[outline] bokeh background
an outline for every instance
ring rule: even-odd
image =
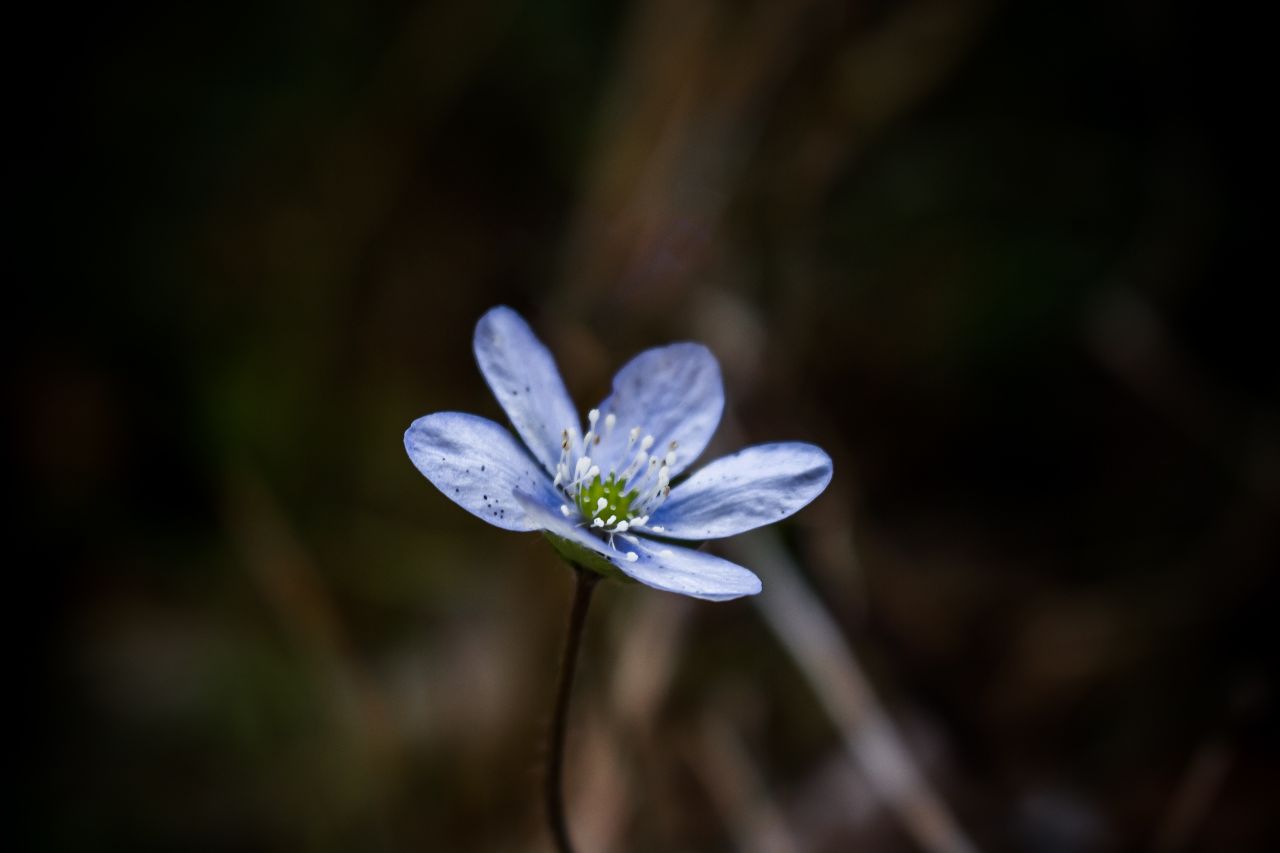
[[[1280,453],[1274,312],[1265,310],[1271,146],[1256,130],[1270,110],[1260,23],[1208,3],[947,0],[379,3],[325,0],[51,10],[17,86],[35,109],[9,169],[26,188],[17,235],[39,264],[13,283],[13,422],[21,561],[10,566],[11,656],[35,678],[8,702],[24,723],[11,730],[24,757],[18,850],[533,851],[548,849],[539,811],[542,746],[572,577],[538,538],[493,530],[444,499],[407,462],[400,436],[413,417],[448,408],[502,418],[470,356],[474,321],[498,302],[520,309],[550,346],[583,410],[602,397],[614,369],[640,348],[692,337],[714,349],[727,377],[727,418],[708,456],[751,441],[810,439],[834,456],[836,479],[822,499],[769,534],[711,546],[761,571],[764,596],[717,606],[611,584],[596,595],[570,739],[570,810],[583,851],[1258,850],[1276,836],[1275,622]]]

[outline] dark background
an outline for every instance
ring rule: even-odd
[[[447,408],[501,417],[470,357],[475,319],[498,302],[521,310],[554,353],[583,410],[603,396],[613,370],[639,349],[679,338],[706,341],[725,368],[729,418],[707,457],[745,442],[811,439],[835,458],[833,487],[779,532],[963,832],[984,850],[1263,850],[1277,807],[1275,624],[1280,455],[1272,258],[1263,254],[1273,147],[1260,128],[1274,108],[1260,21],[1214,3],[750,2],[371,4],[339,1],[47,10],[38,24],[11,28],[10,83],[22,120],[10,133],[18,257],[10,309],[17,558],[8,570],[17,691],[21,850],[545,850],[538,809],[541,746],[571,577],[540,540],[488,528],[441,497],[407,462],[400,435],[415,416]],[[571,811],[584,850],[917,850],[905,823],[873,795],[802,673],[749,601],[714,606],[612,584],[597,594],[570,746]]]

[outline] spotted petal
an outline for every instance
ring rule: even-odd
[[[613,380],[612,394],[599,406],[602,417],[612,413],[617,419],[613,430],[591,454],[606,471],[610,466],[625,467],[629,431],[636,426],[655,439],[653,454],[665,454],[673,440],[678,444],[675,461],[669,468],[673,478],[703,451],[719,423],[724,403],[723,386],[719,366],[713,354],[704,346],[694,343],[677,343],[643,352],[622,367]]]
[[[673,489],[668,500],[651,515],[649,527],[662,526],[662,535],[679,539],[709,539],[727,537],[785,518],[807,505],[825,489],[832,476],[832,460],[819,448],[808,443],[788,442],[750,447],[712,462]]]
[[[498,527],[515,531],[540,530],[541,522],[530,518],[523,505],[512,497],[513,490],[518,488],[530,496],[529,500],[558,505],[556,494],[544,472],[504,427],[485,418],[463,413],[443,412],[428,415],[415,420],[404,435],[406,449],[415,466],[446,496],[476,516]]]
[[[657,543],[639,536],[634,543],[615,536],[615,546],[549,508],[534,497],[517,494],[516,499],[523,506],[528,519],[535,522],[546,531],[594,553],[621,572],[640,582],[657,589],[712,601],[722,601],[759,593],[761,589],[760,579],[746,568],[713,555],[679,546]],[[631,552],[637,556],[633,561],[626,558]]]
[[[537,338],[521,316],[508,307],[498,306],[486,313],[477,323],[473,343],[475,355],[481,371],[495,396],[523,441],[543,467],[553,475],[561,453],[561,433],[567,427],[577,427],[579,420],[551,354]]]

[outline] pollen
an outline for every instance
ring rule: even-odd
[[[587,431],[580,435],[575,427],[569,425],[561,433],[561,454],[552,484],[569,500],[561,511],[568,517],[576,515],[584,526],[599,531],[612,543],[614,536],[645,525],[650,514],[666,500],[673,468],[676,464],[678,443],[673,440],[665,443],[665,449],[651,454],[660,439],[645,431],[642,425],[620,425],[616,414],[592,408],[587,415]],[[623,429],[614,441],[610,438],[619,426]]]

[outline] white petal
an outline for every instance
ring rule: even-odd
[[[832,465],[828,454],[812,444],[785,442],[750,447],[712,462],[673,489],[668,500],[652,514],[651,523],[664,528],[662,535],[680,539],[707,539],[727,537],[785,518],[808,504],[826,488],[832,476]]]
[[[591,550],[622,572],[640,582],[657,589],[712,601],[722,601],[759,593],[761,589],[760,579],[750,571],[738,565],[710,554],[678,546],[654,543],[641,538],[625,537],[630,540],[614,549],[605,540],[566,520],[533,498],[517,494],[516,499],[525,507],[526,517],[548,532]]]
[[[499,306],[490,310],[477,323],[473,345],[479,367],[495,396],[526,446],[549,473],[554,474],[561,455],[562,430],[569,427],[579,428],[579,421],[552,355],[534,334],[522,317],[510,308]]]
[[[519,488],[534,499],[554,508],[561,502],[544,472],[504,427],[485,418],[465,413],[443,412],[428,415],[414,421],[404,435],[406,449],[415,466],[447,497],[484,521],[507,530],[528,531],[541,529],[540,522],[530,520],[524,506],[513,497],[513,490]]]
[[[703,345],[692,343],[678,343],[642,352],[621,368],[614,378],[612,393],[599,407],[602,412],[614,414],[623,428],[602,439],[592,456],[611,465],[627,466],[631,459],[624,459],[630,429],[639,425],[642,434],[654,437],[655,455],[666,455],[672,441],[677,442],[676,458],[670,472],[673,477],[694,461],[706,446],[719,423],[724,403],[723,386],[719,366],[713,354]]]

